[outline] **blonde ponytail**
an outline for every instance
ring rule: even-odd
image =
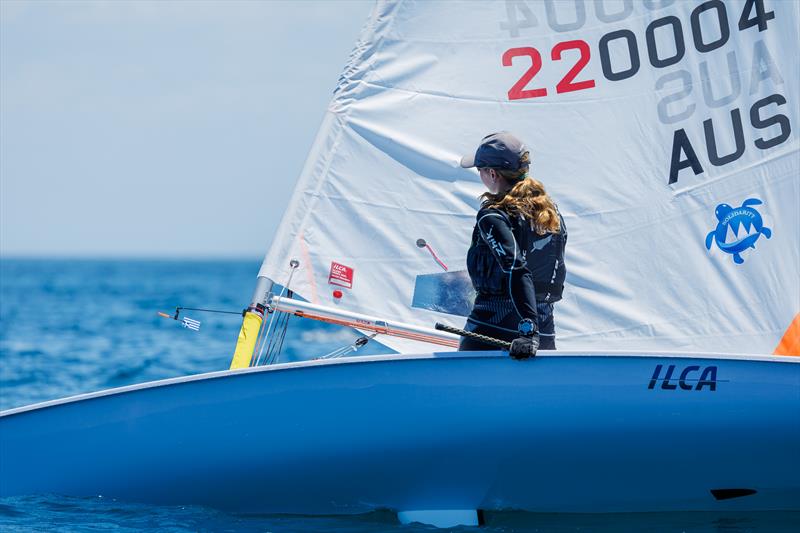
[[[543,184],[539,181],[527,176],[529,165],[529,155],[527,151],[521,158],[522,168],[517,171],[494,170],[508,182],[514,184],[510,191],[494,194],[487,192],[482,195],[483,207],[496,208],[513,215],[521,215],[530,221],[531,227],[537,234],[556,233],[560,231],[560,220],[553,201],[546,192]]]

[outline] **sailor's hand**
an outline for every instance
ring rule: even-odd
[[[531,336],[524,336],[513,340],[509,352],[510,356],[515,359],[526,359],[536,355],[539,345],[539,337],[537,333]]]

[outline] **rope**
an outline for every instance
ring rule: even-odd
[[[180,307],[176,307],[176,317],[181,310],[185,310],[205,312],[224,314],[232,314],[242,316],[244,315],[245,311],[238,311],[236,312],[232,311],[216,310],[200,308]]]
[[[510,350],[511,343],[494,338],[461,329],[456,328],[439,323],[435,323],[435,329],[438,330],[456,334],[461,336],[475,339],[487,344],[498,346],[506,350]]]
[[[251,361],[251,366],[261,366],[260,364],[263,353],[265,342],[268,338],[270,346],[272,342],[270,335],[270,331],[273,323],[275,312],[267,310],[270,316],[270,320],[263,338],[259,335],[260,339],[260,345],[254,351],[254,358],[256,353],[258,354],[255,360],[255,365]],[[278,297],[280,299],[288,291],[290,298],[292,293],[288,288],[290,285],[294,274],[300,263],[293,259],[290,263],[291,270],[286,284],[284,284]],[[262,326],[262,332],[264,329],[263,324]]]
[[[288,326],[288,322],[291,315],[287,313],[281,313],[276,323],[276,327],[274,331],[267,350],[267,355],[265,361],[265,365],[270,365],[278,361],[278,359],[282,350],[284,340]]]
[[[258,366],[263,349],[265,340],[268,336],[275,318],[275,313],[266,308],[264,318],[260,329],[252,356],[249,367]]]
[[[277,362],[282,352],[284,341],[288,327],[288,323],[292,316],[287,314],[287,317],[282,330],[279,343],[276,352],[275,356],[272,362]]]

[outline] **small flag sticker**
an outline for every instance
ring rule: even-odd
[[[200,321],[195,320],[187,317],[182,317],[182,326],[195,331],[199,331],[200,327]]]
[[[328,282],[330,284],[340,286],[345,288],[352,289],[353,283],[354,269],[334,261],[331,265]]]

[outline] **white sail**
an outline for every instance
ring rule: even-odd
[[[288,277],[290,258],[301,261],[291,288],[308,301],[429,327],[437,321],[461,327],[470,304],[465,258],[482,187],[476,171],[460,169],[458,161],[488,133],[509,129],[532,149],[532,175],[544,183],[564,215],[569,232],[566,288],[555,313],[559,348],[716,351],[771,354],[800,309],[800,95],[799,28],[800,3],[769,0],[691,2],[667,0],[530,1],[499,2],[378,2],[346,67],[260,274],[281,283]],[[381,336],[378,340],[400,351],[418,350],[421,345]],[[730,231],[740,243],[725,247]]]

